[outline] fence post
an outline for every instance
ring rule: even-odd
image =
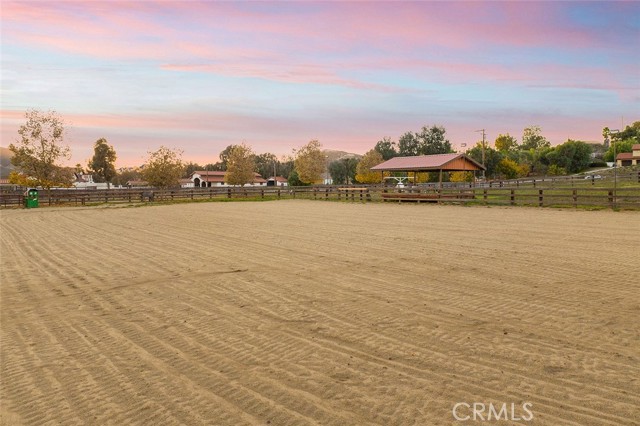
[[[577,208],[577,189],[574,188],[573,191],[573,200],[574,208]]]
[[[483,200],[485,205],[487,205],[487,197],[488,199],[487,194],[488,196],[487,191],[487,190],[485,187],[483,190]]]
[[[228,187],[227,190],[227,198],[232,198],[232,196],[231,187]]]
[[[608,199],[610,207],[613,208],[614,206],[614,201],[613,192],[614,191],[610,190],[608,192]]]
[[[329,188],[325,188],[325,199],[328,200],[329,196]]]
[[[366,201],[371,201],[371,194],[368,187],[367,189],[366,187]]]
[[[540,189],[539,192],[539,201],[538,205],[539,207],[543,207],[543,189]]]
[[[277,196],[279,200],[281,197],[281,192],[280,188],[278,188],[277,192]]]
[[[510,192],[510,205],[515,205],[515,193],[514,189],[511,189]]]

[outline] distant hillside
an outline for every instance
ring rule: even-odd
[[[12,153],[9,149],[4,147],[0,147],[0,179],[7,179],[9,175],[14,169],[13,165],[11,163]]]
[[[343,151],[333,150],[323,150],[323,152],[327,157],[328,155],[328,162],[330,163],[334,161],[339,160],[346,158],[354,158],[358,159],[362,158],[362,155],[358,154],[351,153]]]

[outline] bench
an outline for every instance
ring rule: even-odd
[[[475,197],[473,193],[448,194],[428,193],[381,193],[383,201],[396,201],[401,202],[405,201],[412,202],[434,202],[447,201],[452,202],[459,201],[463,202],[470,199],[474,199]]]

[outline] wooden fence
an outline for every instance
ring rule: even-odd
[[[118,203],[169,202],[244,199],[248,200],[273,199],[303,199],[360,202],[404,202],[455,203],[489,205],[585,207],[598,207],[640,209],[640,186],[630,187],[593,187],[586,185],[578,187],[551,187],[545,188],[529,186],[511,187],[445,187],[440,189],[424,185],[411,186],[402,188],[386,186],[357,186],[269,187],[242,187],[175,189],[133,189],[87,190],[64,189],[44,190],[39,192],[39,206],[81,206],[108,203]],[[24,205],[23,190],[4,190],[0,191],[0,207],[19,207]]]

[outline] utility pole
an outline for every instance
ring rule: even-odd
[[[611,144],[613,145],[614,175],[614,186],[613,203],[615,209],[617,206],[617,163],[616,144],[613,140],[613,138],[611,138]],[[609,134],[616,134],[620,132],[620,130],[614,129],[616,130],[611,130],[610,129]]]
[[[486,134],[485,133],[485,129],[480,129],[482,130],[476,130],[476,132],[482,132],[482,138],[483,136],[482,143],[482,166],[485,167],[485,138]],[[486,178],[485,174],[485,170],[482,171],[483,180],[487,179]]]

